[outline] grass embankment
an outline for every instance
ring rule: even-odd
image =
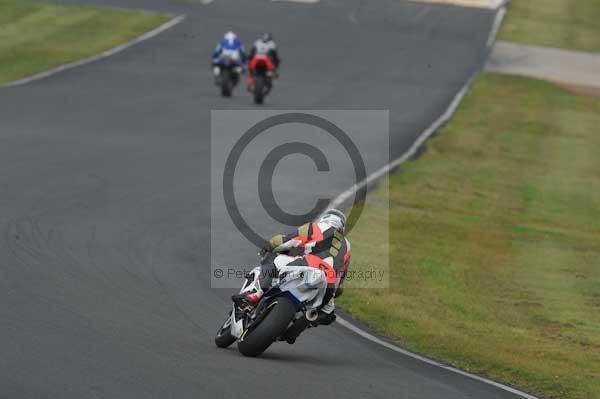
[[[40,72],[59,65],[96,54],[130,40],[167,21],[168,17],[157,14],[132,12],[83,7],[61,6],[17,0],[0,0],[0,84]]]
[[[551,397],[575,399],[600,398],[600,137],[600,99],[573,94],[550,83],[525,78],[486,74],[479,77],[454,118],[428,145],[421,158],[402,167],[401,172],[390,176],[390,289],[352,289],[350,284],[338,302],[344,309],[386,335],[396,338],[403,346],[465,369]],[[367,207],[372,219],[360,220],[366,227],[351,232],[354,256],[353,269],[369,268],[368,261],[375,258],[377,213],[386,214],[386,201],[370,201]]]
[[[498,39],[503,40],[543,46],[566,48],[576,50],[592,52],[600,52],[600,0],[512,0],[509,4],[509,11]]]

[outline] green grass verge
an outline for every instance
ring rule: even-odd
[[[96,54],[139,36],[168,20],[167,16],[156,14],[121,11],[84,7],[62,6],[18,0],[0,0],[0,84],[40,72],[59,65]]]
[[[565,48],[593,52],[600,52],[600,0],[511,0],[508,13],[499,36],[500,40],[512,41],[544,46]]]
[[[390,289],[352,289],[352,281],[338,302],[343,308],[377,330],[398,340],[403,346],[467,370],[550,397],[574,399],[600,398],[600,154],[600,99],[571,93],[544,81],[485,73],[479,77],[452,121],[429,143],[422,157],[403,166],[400,172],[390,177]],[[366,208],[367,218],[361,218],[361,226],[350,234],[354,253],[353,270],[370,269],[369,262],[377,257],[381,216],[388,214],[386,196],[377,192]]]

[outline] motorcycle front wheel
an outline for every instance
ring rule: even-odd
[[[217,347],[222,348],[227,348],[237,340],[231,333],[231,328],[230,330],[231,322],[231,315],[221,327],[218,331],[215,337],[215,343]]]
[[[287,330],[297,311],[295,306],[289,298],[285,297],[278,297],[271,302],[264,311],[268,313],[261,320],[258,325],[254,326],[249,330],[245,331],[238,343],[238,349],[244,356],[255,357],[261,354]]]

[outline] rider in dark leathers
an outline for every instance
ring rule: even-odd
[[[276,44],[273,39],[271,33],[264,33],[261,37],[254,42],[249,54],[248,59],[251,60],[257,55],[264,55],[270,58],[274,65],[277,70],[281,62],[277,48]]]

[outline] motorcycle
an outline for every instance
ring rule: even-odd
[[[238,306],[235,301],[228,317],[216,334],[215,339],[216,346],[222,348],[228,347],[237,341],[238,350],[245,356],[254,357],[259,356],[272,344],[277,341],[287,341],[292,344],[298,335],[318,319],[318,309],[322,302],[327,288],[328,276],[335,273],[330,265],[322,263],[314,266],[283,266],[278,268],[278,276],[273,277],[272,286],[268,291],[264,293],[260,301],[255,305]],[[258,266],[247,275],[238,297],[254,292],[260,288],[259,277],[262,269]]]
[[[217,77],[216,84],[220,87],[221,95],[224,97],[231,97],[234,87],[238,84],[240,75],[243,73],[243,69],[237,60],[229,56],[223,56],[219,61],[218,65],[214,67],[214,73]]]
[[[253,95],[254,102],[257,104],[262,104],[266,96],[270,91],[272,87],[272,82],[274,74],[274,64],[268,56],[264,55],[257,55],[250,61],[249,66],[248,86]]]

